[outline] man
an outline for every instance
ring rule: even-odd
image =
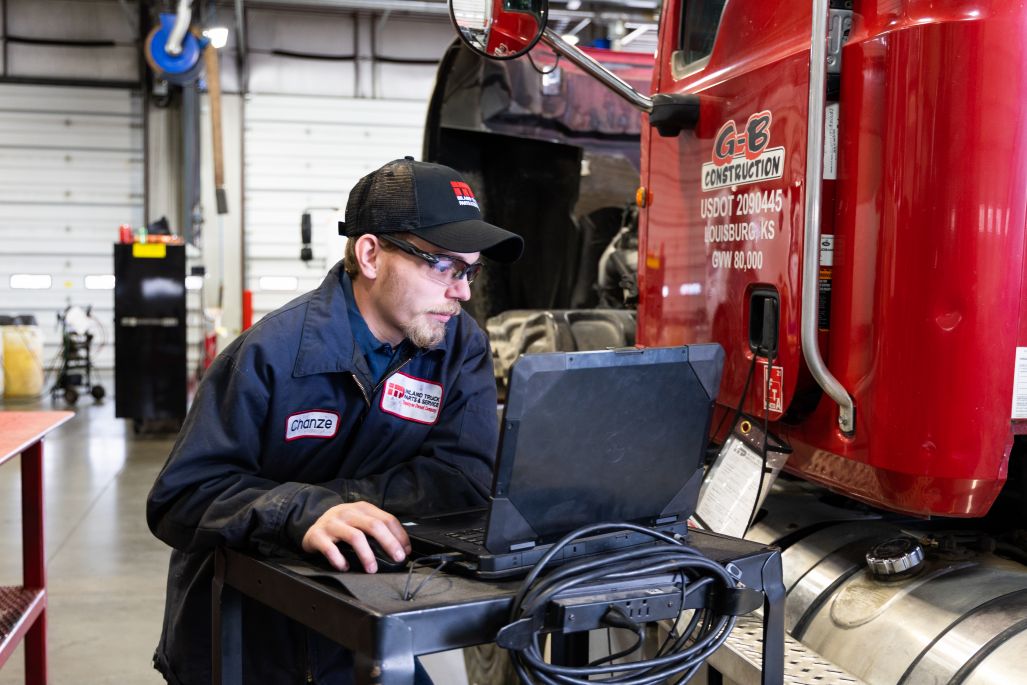
[[[470,297],[469,282],[480,271],[479,254],[507,263],[518,259],[524,246],[520,237],[482,221],[474,194],[458,174],[445,166],[415,162],[410,157],[389,163],[360,180],[350,193],[341,230],[348,236],[345,259],[330,272],[320,287],[261,319],[220,354],[204,378],[174,448],[148,497],[147,518],[152,532],[172,547],[163,633],[155,655],[155,667],[174,685],[210,683],[210,589],[213,549],[222,545],[268,555],[322,554],[339,571],[350,568],[340,549],[353,549],[367,573],[378,569],[369,541],[398,561],[410,552],[409,539],[395,516],[483,505],[489,489],[497,437],[495,388],[489,345],[483,332],[459,306]],[[351,683],[352,654],[255,602],[243,603],[245,683]]]

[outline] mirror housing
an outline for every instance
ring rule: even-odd
[[[548,0],[449,0],[450,17],[462,41],[475,52],[494,59],[513,59],[529,52],[541,38],[546,24],[548,9]]]
[[[700,106],[699,96],[692,94],[676,94],[658,93],[652,97],[653,105],[650,115],[650,125],[655,128],[661,137],[676,137],[684,130],[691,130],[695,128],[699,120]]]

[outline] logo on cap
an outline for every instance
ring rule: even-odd
[[[480,209],[478,204],[471,189],[466,183],[457,181],[451,181],[451,185],[459,204],[463,206],[472,206],[477,209]]]

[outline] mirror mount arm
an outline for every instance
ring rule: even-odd
[[[642,94],[587,54],[565,41],[559,34],[547,27],[542,33],[541,41],[560,55],[588,73],[640,111],[650,115],[650,123],[663,137],[673,137],[679,135],[683,130],[692,129],[696,126],[699,116],[699,99],[697,95],[668,94],[657,94],[651,97]]]
[[[598,80],[615,93],[627,101],[638,110],[648,114],[653,112],[654,106],[654,99],[640,93],[627,83],[607,69],[581,50],[563,40],[561,36],[547,26],[542,33],[541,40],[558,54],[571,62]]]

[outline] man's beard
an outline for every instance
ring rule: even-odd
[[[406,337],[417,347],[429,349],[438,346],[446,336],[446,326],[444,322],[435,320],[430,317],[431,314],[440,314],[454,317],[459,315],[461,310],[459,305],[453,303],[452,307],[437,307],[415,316],[412,320],[401,325],[401,329]]]

